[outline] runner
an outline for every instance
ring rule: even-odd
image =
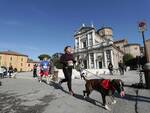
[[[72,48],[70,46],[66,46],[64,50],[65,54],[62,55],[60,59],[60,61],[63,65],[63,71],[65,78],[66,79],[62,79],[59,83],[60,85],[65,82],[67,82],[67,85],[69,90],[69,94],[72,95],[74,94],[72,90],[72,82],[71,84],[72,78],[72,69],[76,61],[74,60],[72,52]]]
[[[42,82],[42,77],[45,76],[46,77],[46,81],[48,85],[49,83],[49,75],[48,77],[49,73],[49,63],[47,58],[46,56],[40,64],[40,71],[39,82]]]
[[[36,63],[33,67],[33,78],[36,78],[37,76],[37,67]]]

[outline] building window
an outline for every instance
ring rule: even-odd
[[[77,48],[79,48],[79,42],[77,42]]]
[[[23,66],[23,63],[21,63],[21,66]]]
[[[22,68],[20,68],[20,72],[22,72]]]
[[[137,50],[139,48],[136,47],[133,49]]]
[[[120,49],[120,46],[117,46],[118,49]]]
[[[89,46],[92,46],[93,45],[92,38],[89,38]]]
[[[30,67],[30,64],[28,64],[28,67]]]
[[[86,41],[84,41],[83,44],[83,48],[86,48],[87,46]]]
[[[12,57],[10,57],[11,62],[12,61]]]
[[[77,56],[77,61],[79,61],[80,57],[80,55]]]
[[[111,59],[110,50],[106,50],[106,54],[108,63],[112,62],[111,61]]]
[[[2,56],[0,56],[0,61],[2,58]]]
[[[91,64],[91,68],[94,68],[94,54],[92,53],[90,53]]]
[[[21,61],[23,61],[23,58],[21,58]]]
[[[79,39],[80,38],[76,39],[76,48],[79,48]]]

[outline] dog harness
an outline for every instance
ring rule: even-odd
[[[102,80],[101,85],[104,89],[108,90],[112,90],[113,93],[115,90],[114,86],[109,82],[111,81],[107,79],[103,79],[105,80]]]

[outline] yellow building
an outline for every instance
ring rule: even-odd
[[[23,54],[12,51],[1,51],[0,54],[0,66],[4,66],[8,68],[11,64],[13,67],[13,68],[17,68],[18,71],[27,71],[27,66],[28,56]]]
[[[26,72],[27,71],[32,71],[35,64],[38,64],[39,62],[28,59],[27,64]]]

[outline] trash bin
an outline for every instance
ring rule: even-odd
[[[53,82],[54,81],[58,81],[58,71],[54,71],[54,73],[52,77]]]

